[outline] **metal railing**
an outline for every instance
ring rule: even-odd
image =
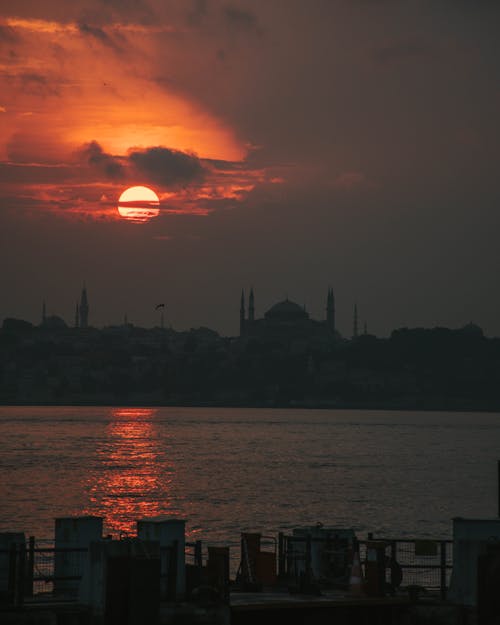
[[[377,537],[375,541],[385,543],[386,563],[386,582],[393,588],[400,586],[404,588],[412,587],[431,593],[439,591],[441,598],[445,599],[449,589],[453,562],[452,540],[405,539],[383,538]],[[366,546],[369,541],[359,541],[361,562],[366,562]]]
[[[278,545],[278,576],[282,579],[298,579],[308,574],[310,581],[328,586],[341,588],[348,585],[350,567],[353,551],[359,549],[361,565],[366,569],[367,557],[367,547],[374,538],[370,535],[369,540],[339,541],[334,538],[308,535],[302,536],[280,534]],[[385,579],[388,592],[394,592],[399,588],[410,590],[414,588],[416,592],[431,593],[439,592],[442,599],[445,599],[449,588],[453,563],[452,540],[432,540],[381,538],[377,537],[375,541],[385,549]],[[313,571],[314,565],[321,570]]]
[[[0,557],[7,566],[7,596],[9,603],[20,606],[28,598],[55,598],[68,601],[78,601],[78,591],[88,557],[88,547],[56,548],[52,541],[29,539],[28,543],[12,544],[8,550],[0,550]],[[385,573],[388,592],[394,591],[398,588],[409,589],[414,588],[423,592],[438,593],[445,600],[449,587],[453,563],[452,540],[430,540],[382,538],[377,537],[376,542],[385,549]],[[314,578],[314,582],[348,585],[353,549],[359,549],[361,564],[366,567],[369,540],[338,542],[315,536],[290,536],[279,534],[277,544],[274,538],[263,537],[267,547],[271,546],[276,555],[278,580],[297,579],[312,570],[312,560],[317,557],[317,549],[323,550],[328,562],[330,577],[318,575]],[[175,596],[177,563],[177,551],[175,547],[160,548],[162,588],[166,589],[162,600],[168,600]],[[207,562],[206,545],[199,541],[186,542],[185,562],[201,572]],[[318,543],[325,544],[318,548]]]
[[[12,543],[8,549],[0,549],[0,558],[6,565],[6,591],[4,599],[10,604],[20,606],[28,599],[55,599],[73,602],[78,600],[79,587],[88,559],[89,547],[55,547],[54,542],[50,540],[36,539],[30,537],[28,543]],[[166,601],[175,596],[177,563],[177,550],[175,545],[170,547],[160,547],[159,554],[162,565],[161,579]],[[201,540],[193,544],[187,543],[187,548],[193,548],[195,562],[201,566],[202,556]]]

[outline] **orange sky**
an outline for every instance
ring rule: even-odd
[[[498,76],[500,3],[487,0],[409,0],[405,2],[350,0],[64,0],[17,0],[0,7],[0,264],[11,269],[0,276],[0,319],[13,315],[37,321],[40,300],[47,299],[51,311],[69,319],[75,302],[67,294],[68,281],[88,284],[96,326],[123,318],[124,307],[136,323],[153,324],[141,302],[166,298],[158,290],[168,291],[174,328],[204,324],[229,333],[236,331],[240,287],[253,285],[262,309],[288,294],[320,319],[328,286],[335,288],[340,330],[349,333],[354,300],[371,331],[386,333],[399,326],[463,325],[472,320],[489,332],[500,333],[500,307],[495,268],[500,262],[499,231],[500,87]],[[117,200],[123,190],[136,184],[151,187],[160,197],[160,215],[149,223],[128,223],[118,217]]]
[[[117,24],[103,28],[85,30],[83,26],[40,20],[10,19],[5,20],[5,26],[19,42],[19,56],[3,67],[1,104],[5,121],[1,137],[1,157],[6,160],[13,153],[33,160],[51,158],[55,160],[66,158],[69,151],[91,140],[97,140],[106,151],[123,156],[129,148],[162,145],[178,150],[194,152],[203,158],[242,160],[248,151],[229,126],[174,90],[165,91],[153,81],[146,71],[151,45],[150,39],[157,31],[153,29],[136,29]]]
[[[75,216],[117,218],[115,199],[127,185],[152,184],[162,200],[162,210],[166,212],[179,211],[207,214],[211,209],[203,200],[232,199],[236,202],[253,188],[256,179],[266,180],[266,173],[241,167],[221,169],[220,162],[243,164],[249,152],[248,144],[229,124],[175,87],[167,87],[154,79],[155,38],[176,32],[173,27],[114,22],[101,26],[90,26],[83,22],[48,20],[37,18],[7,17],[2,26],[12,50],[4,46],[0,82],[0,113],[2,120],[0,135],[0,159],[9,170],[24,171],[22,185],[13,177],[4,181],[8,192],[33,198],[48,210]],[[146,151],[152,147],[164,147],[175,154],[187,153],[200,161],[203,172],[192,185],[190,179],[180,179],[180,188],[172,175],[164,185],[158,179],[148,180],[147,170],[131,171],[127,159],[130,151]],[[122,176],[112,177],[77,156],[92,142],[96,142],[104,154],[117,159],[123,165]],[[210,161],[219,162],[215,171]],[[41,169],[36,176],[31,176],[37,167]]]

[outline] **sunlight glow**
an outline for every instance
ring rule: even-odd
[[[140,186],[135,186],[127,189],[121,194],[118,204],[118,211],[121,217],[130,221],[143,223],[159,215],[159,199],[156,193],[148,187]]]

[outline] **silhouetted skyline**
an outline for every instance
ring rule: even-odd
[[[341,333],[336,323],[336,301],[333,287],[328,287],[323,308],[316,303],[313,309],[322,311],[316,316],[311,313],[306,304],[300,305],[289,298],[287,293],[283,300],[275,300],[267,309],[256,308],[254,290],[253,286],[248,290],[242,289],[239,301],[238,330],[232,334],[218,332],[222,336],[259,337],[273,332],[273,320],[301,325],[305,334],[317,334],[334,337],[338,340],[354,339],[362,335],[382,336],[368,330],[368,322],[360,318],[356,301],[351,310],[351,326]],[[43,298],[41,316],[32,322],[30,316],[24,318],[8,317],[4,318],[9,324],[11,319],[52,328],[82,328],[93,327],[97,329],[130,325],[145,329],[164,328],[167,308],[164,303],[157,304],[149,311],[150,323],[143,325],[130,318],[127,310],[123,311],[121,317],[102,324],[95,323],[93,319],[89,319],[89,305],[86,285],[84,284],[79,298],[76,302],[73,319],[59,314],[47,307],[47,302]],[[465,327],[479,327],[472,320],[455,329],[459,330]],[[173,330],[182,332],[192,328],[174,327],[169,320],[168,327]],[[202,317],[196,327],[210,327]],[[437,324],[426,329],[434,328],[453,329]],[[395,326],[389,333],[399,328],[403,328],[408,326]],[[97,301],[97,309],[101,305]]]
[[[77,326],[70,329],[58,316],[45,316],[42,324],[35,327],[24,320],[6,319],[0,329],[0,403],[32,403],[157,404],[192,404],[270,406],[361,407],[497,410],[500,403],[497,384],[499,369],[500,339],[487,339],[479,326],[469,324],[460,329],[432,328],[396,329],[387,340],[364,333],[345,340],[331,327],[331,319],[313,320],[302,307],[288,299],[275,304],[260,318],[245,317],[240,337],[223,337],[205,326],[185,332],[160,328],[145,329],[126,323],[101,329]]]

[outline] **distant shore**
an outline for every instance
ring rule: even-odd
[[[0,407],[15,406],[94,407],[155,407],[212,408],[282,409],[340,410],[373,410],[408,411],[465,412],[485,412],[500,413],[500,404],[491,404],[487,402],[474,402],[466,403],[462,402],[425,400],[410,402],[389,401],[383,402],[343,402],[332,400],[315,401],[311,400],[270,401],[266,402],[206,401],[157,401],[145,398],[117,398],[112,399],[106,398],[71,401],[10,401],[0,400]]]

